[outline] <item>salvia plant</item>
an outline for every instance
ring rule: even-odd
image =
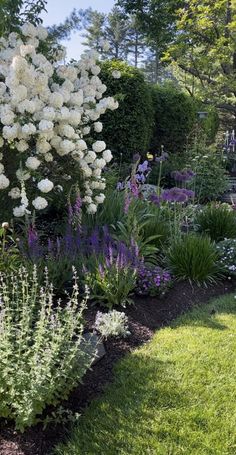
[[[47,405],[56,405],[61,399],[66,398],[71,390],[81,379],[91,364],[94,357],[96,348],[92,347],[83,337],[84,326],[82,316],[83,311],[86,306],[86,300],[78,303],[79,295],[76,272],[74,270],[74,284],[71,297],[68,296],[67,302],[54,301],[54,291],[48,280],[47,271],[45,271],[45,280],[44,287],[40,287],[38,283],[36,266],[32,273],[28,273],[23,267],[16,273],[8,276],[0,275],[0,417],[14,420],[17,429],[22,430],[36,423]]]
[[[125,306],[133,302],[130,296],[135,287],[137,274],[137,266],[139,259],[139,254],[137,246],[134,242],[133,247],[133,252],[129,249],[127,249],[126,245],[121,242],[114,248],[111,243],[109,245],[107,253],[103,262],[97,263],[96,270],[92,273],[87,273],[87,282],[91,290],[91,295],[94,300],[111,309],[115,306]]]

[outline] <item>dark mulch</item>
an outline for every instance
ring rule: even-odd
[[[112,380],[112,371],[115,362],[136,347],[148,341],[152,336],[154,330],[166,325],[171,321],[197,304],[204,304],[214,297],[234,291],[236,285],[236,281],[227,281],[205,288],[193,286],[185,282],[177,283],[163,299],[149,298],[137,298],[134,305],[127,308],[126,312],[129,317],[131,335],[125,339],[112,339],[105,343],[106,351],[106,355],[94,366],[92,370],[88,371],[84,379],[84,384],[79,386],[70,396],[69,400],[63,404],[64,407],[76,412],[80,412],[96,397],[102,393],[106,384]],[[48,455],[57,443],[64,440],[67,435],[70,428],[66,425],[49,425],[45,431],[40,424],[22,434],[18,434],[10,425],[7,426],[1,425],[0,438],[0,455]],[[88,327],[92,327],[97,308],[90,311],[88,311],[86,316],[88,323]]]

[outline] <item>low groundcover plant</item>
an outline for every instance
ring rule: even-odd
[[[128,318],[124,312],[120,312],[115,310],[112,310],[107,313],[97,312],[94,328],[104,337],[107,338],[111,336],[122,337],[127,337],[130,333],[128,329]]]
[[[49,284],[46,270],[44,288],[38,287],[37,272],[36,266],[30,275],[23,267],[14,275],[6,276],[0,275],[0,417],[15,420],[16,429],[22,430],[36,423],[47,405],[55,405],[62,399],[67,397],[71,389],[79,382],[94,358],[96,348],[85,345],[83,337],[83,327],[82,313],[86,305],[84,300],[78,308],[78,288],[76,275],[74,270],[74,285],[72,294],[62,306],[60,299],[57,303],[53,303],[53,287]]]

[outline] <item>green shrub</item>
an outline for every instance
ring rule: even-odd
[[[194,281],[198,283],[214,282],[219,274],[219,268],[217,264],[218,255],[215,246],[213,245],[208,237],[203,237],[192,234],[188,234],[181,239],[175,242],[170,249],[167,255],[170,269],[175,277],[179,279],[189,279],[191,282]]]
[[[217,242],[221,241],[226,238],[228,239],[232,238],[236,238],[236,215],[234,211],[227,205],[220,205],[212,204],[205,207],[200,211],[196,214],[195,223],[197,230],[201,233],[207,234],[212,240]]]
[[[85,347],[85,342],[82,336],[84,327],[82,319],[82,312],[85,307],[85,302],[82,302],[78,310],[78,288],[76,280],[75,282],[72,295],[62,307],[60,300],[55,306],[53,302],[53,289],[49,282],[45,273],[45,288],[40,288],[37,278],[37,272],[36,267],[30,275],[23,269],[11,276],[0,275],[0,296],[1,300],[0,313],[0,417],[14,420],[17,429],[22,430],[36,423],[40,415],[47,405],[54,405],[62,399],[66,398],[73,387],[79,382],[94,358],[94,351],[89,344]]]
[[[191,97],[179,91],[170,85],[166,86],[153,86],[152,91],[153,104],[155,111],[155,124],[154,131],[151,143],[151,150],[156,151],[160,151],[162,145],[164,145],[166,151],[176,153],[184,151],[187,141],[187,137],[193,129],[197,119],[195,106]]]
[[[149,147],[153,129],[153,109],[151,91],[150,87],[145,81],[142,72],[124,62],[113,60],[102,63],[102,70],[100,76],[102,80],[107,86],[106,96],[117,94],[117,98],[119,102],[119,107],[116,111],[106,113],[103,117],[103,133],[99,134],[99,138],[103,137],[108,147],[119,162],[121,153],[125,162],[130,161],[131,157],[137,152],[142,154],[146,153]],[[119,70],[121,73],[121,79],[114,79],[111,73],[115,70]]]
[[[214,149],[201,147],[196,147],[192,152],[192,157],[188,162],[196,173],[196,177],[194,183],[194,188],[196,193],[196,197],[199,202],[204,202],[208,201],[215,200],[221,196],[227,190],[228,186],[227,173],[224,165],[220,157]]]
[[[236,275],[236,239],[225,239],[217,244],[217,249],[219,256],[219,262],[225,274],[234,276]]]

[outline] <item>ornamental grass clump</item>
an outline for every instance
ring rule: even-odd
[[[16,274],[7,276],[0,275],[0,417],[15,421],[15,428],[22,431],[26,428],[38,422],[41,414],[47,405],[55,405],[62,399],[66,398],[71,390],[81,379],[92,362],[95,355],[94,348],[86,344],[83,338],[83,326],[82,314],[86,304],[85,300],[78,306],[78,300],[79,294],[76,274],[74,270],[74,285],[72,294],[62,306],[60,299],[57,303],[53,301],[53,288],[49,281],[45,270],[45,283],[43,288],[38,287],[37,272],[36,266],[31,274],[22,267]]]
[[[179,279],[186,279],[200,283],[215,282],[219,276],[219,267],[217,263],[218,257],[217,251],[215,245],[211,243],[210,239],[208,237],[204,237],[193,234],[188,234],[175,241],[171,247],[167,255],[170,269],[174,276]]]
[[[236,238],[236,214],[234,210],[228,205],[219,205],[211,204],[198,213],[195,220],[195,223],[199,232],[207,234],[214,241],[218,242],[223,240],[226,238]]]

